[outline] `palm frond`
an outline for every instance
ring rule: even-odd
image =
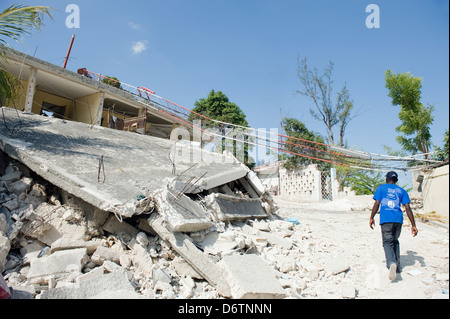
[[[52,18],[50,11],[52,8],[45,6],[33,6],[15,5],[13,4],[2,12],[0,14],[0,43],[6,44],[6,40],[1,38],[4,37],[18,41],[22,40],[24,34],[30,34],[32,30],[39,30],[43,24],[43,19],[46,15]]]
[[[39,30],[43,24],[44,15],[52,18],[50,11],[52,8],[44,6],[31,6],[17,5],[13,4],[2,12],[0,14],[0,102],[14,101],[20,93],[20,81],[4,70],[2,62],[6,61],[6,52],[8,43],[6,42],[6,38],[18,41],[22,40],[24,34],[29,34],[34,30]]]

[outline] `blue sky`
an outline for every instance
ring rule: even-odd
[[[56,9],[53,13],[54,20],[46,19],[41,31],[25,37],[23,44],[11,43],[14,48],[62,67],[72,33],[77,35],[67,68],[75,71],[82,66],[93,72],[114,76],[123,82],[152,89],[159,95],[188,108],[193,108],[195,101],[206,96],[212,89],[223,92],[246,113],[250,127],[269,129],[279,127],[281,109],[284,116],[294,117],[304,122],[308,128],[326,136],[325,126],[311,117],[308,109],[313,106],[307,98],[296,93],[301,87],[296,72],[298,56],[307,57],[310,66],[322,69],[331,61],[335,63],[334,86],[336,93],[346,83],[356,107],[361,114],[348,126],[346,138],[350,147],[374,153],[384,153],[383,144],[399,150],[395,129],[400,123],[398,116],[399,108],[392,106],[384,81],[384,72],[391,68],[395,73],[408,72],[423,78],[422,103],[435,105],[435,121],[432,127],[433,143],[442,147],[443,133],[449,126],[449,0],[443,0],[372,1],[352,0],[278,0],[174,0],[160,1],[70,0],[30,0],[23,4],[51,6]],[[366,6],[372,3],[380,7],[380,28],[366,28]],[[67,4],[76,4],[80,9],[80,28],[66,28],[66,19],[70,13],[65,13]],[[0,0],[1,8],[5,8],[15,2]]]

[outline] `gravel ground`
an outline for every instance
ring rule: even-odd
[[[388,278],[388,271],[385,265],[384,251],[382,247],[381,230],[376,216],[376,226],[374,230],[370,229],[369,224],[370,211],[373,204],[372,196],[357,196],[332,202],[316,203],[296,203],[284,201],[275,196],[275,202],[279,209],[276,213],[283,218],[297,217],[303,230],[309,232],[309,242],[310,258],[315,264],[324,265],[328,259],[341,260],[350,266],[349,270],[334,276],[327,276],[308,282],[302,293],[302,298],[339,299],[346,297],[346,291],[350,286],[350,292],[354,288],[356,298],[369,299],[435,299],[448,298],[449,281],[449,243],[448,224],[442,224],[443,227],[415,220],[420,234],[416,237],[412,237],[409,223],[406,218],[400,239],[402,272],[397,276],[397,280],[392,282]]]

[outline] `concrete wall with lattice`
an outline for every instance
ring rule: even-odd
[[[297,201],[301,200],[304,201],[322,201],[322,188],[321,173],[318,169],[317,165],[310,165],[302,169],[288,170],[284,168],[280,168],[280,194],[283,199]]]

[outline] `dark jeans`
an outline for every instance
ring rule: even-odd
[[[383,245],[385,253],[387,267],[390,268],[391,264],[396,264],[398,271],[400,268],[400,248],[399,239],[401,232],[402,228],[402,224],[398,223],[386,223],[381,225]]]

